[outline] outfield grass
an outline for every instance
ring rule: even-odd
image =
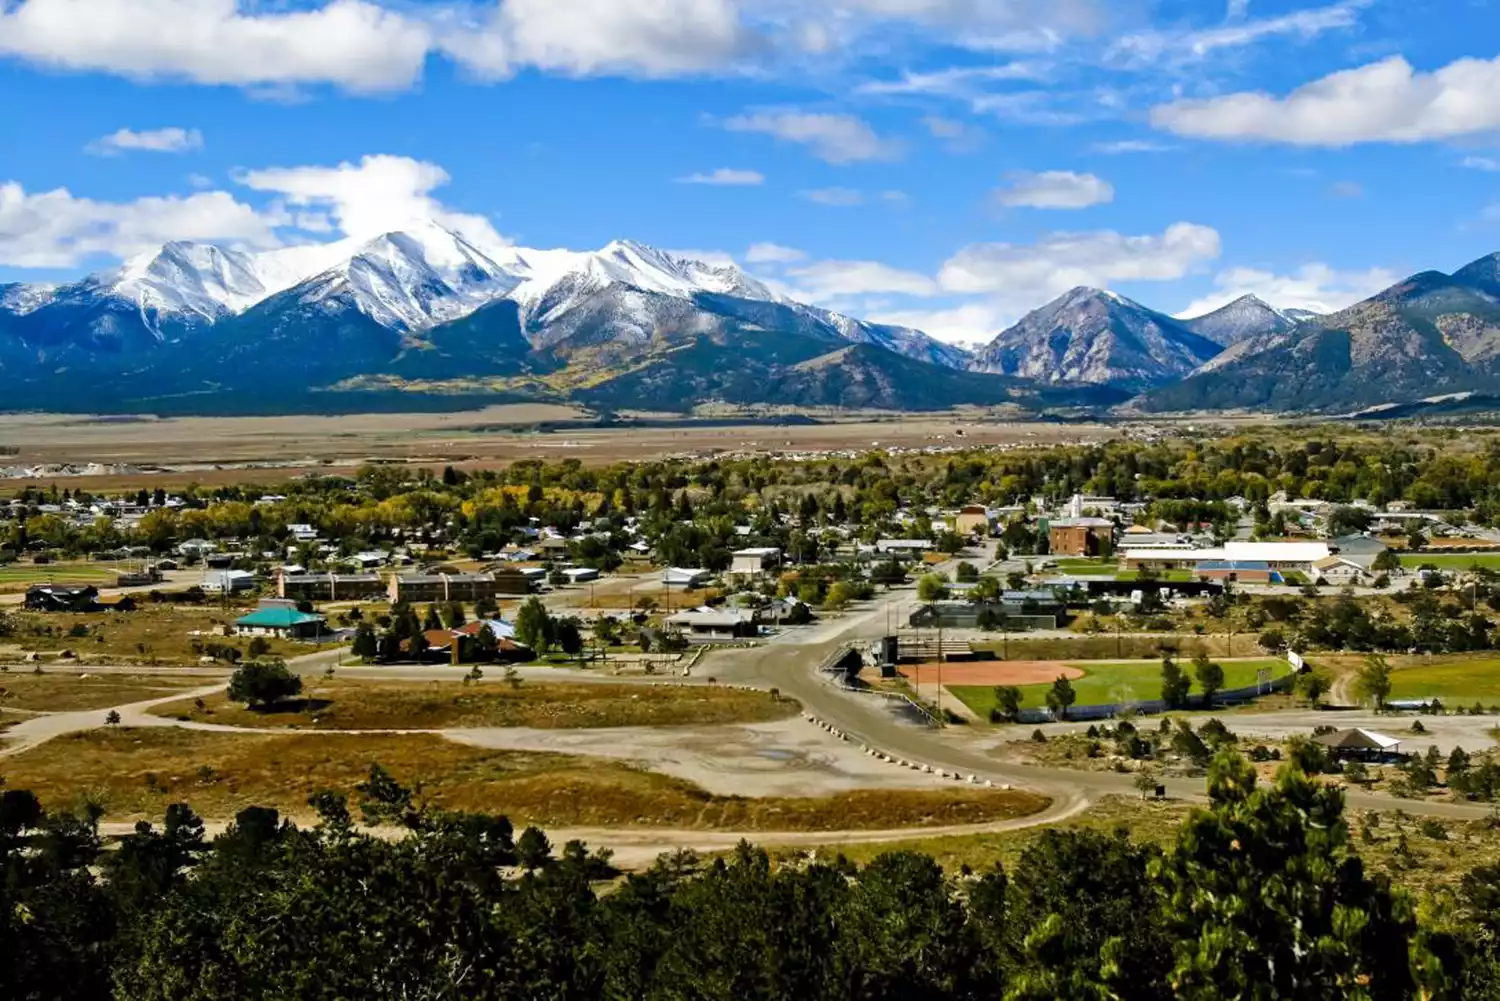
[[[116,582],[120,569],[117,565],[88,562],[61,562],[46,564],[16,563],[0,565],[0,591],[12,591],[23,590],[29,585],[42,583],[112,585]]]
[[[1095,558],[1071,558],[1065,557],[1056,559],[1056,569],[1064,573],[1077,576],[1112,576],[1116,573],[1118,566],[1118,561]]]
[[[1085,671],[1084,676],[1071,681],[1077,697],[1074,705],[1079,707],[1126,701],[1140,701],[1159,698],[1161,686],[1161,660],[1108,663],[1074,662],[1067,665]],[[1285,661],[1277,657],[1241,660],[1219,660],[1225,672],[1225,689],[1233,689],[1256,684],[1259,668],[1271,668],[1274,678],[1290,670]],[[987,686],[950,686],[948,690],[983,719],[994,706],[994,688]],[[1046,706],[1046,696],[1051,687],[1051,683],[1020,686],[1023,708],[1040,708]],[[1185,658],[1178,663],[1191,675],[1193,666]],[[1196,693],[1202,691],[1195,680],[1191,690]]]
[[[1145,582],[1149,584],[1191,582],[1195,579],[1193,572],[1188,570],[1163,570],[1149,576]],[[1115,574],[1115,579],[1121,581],[1141,581],[1140,571],[1123,571]]]
[[[371,763],[383,764],[401,783],[420,788],[420,797],[440,807],[507,815],[513,822],[553,826],[617,826],[741,830],[833,830],[982,823],[1028,815],[1047,805],[1044,797],[1021,791],[957,788],[949,790],[865,790],[818,798],[756,798],[716,796],[691,783],[615,762],[567,755],[496,751],[456,744],[432,735],[237,734],[169,728],[130,729],[112,728],[68,735],[0,762],[7,789],[31,789],[48,809],[65,809],[89,799],[106,808],[106,821],[160,820],[168,804],[186,802],[208,820],[224,820],[250,805],[270,806],[299,819],[309,818],[308,796],[328,789],[355,797],[354,786],[366,779]]]
[[[79,711],[105,708],[167,696],[184,689],[199,688],[213,683],[213,677],[119,674],[91,675],[75,672],[66,673],[51,671],[41,674],[18,670],[0,673],[0,707],[45,712]]]
[[[1500,702],[1500,658],[1492,654],[1457,658],[1436,657],[1419,661],[1409,666],[1402,666],[1399,660],[1393,662],[1391,700],[1412,700],[1436,697],[1449,708],[1470,707],[1476,700],[1487,706]]]
[[[707,686],[524,682],[515,688],[497,680],[470,687],[454,680],[410,683],[319,681],[308,680],[301,699],[278,711],[253,711],[220,695],[204,700],[202,710],[192,701],[168,703],[153,710],[159,715],[234,726],[347,730],[390,730],[490,727],[579,728],[631,726],[711,725],[771,721],[797,713],[798,703],[765,692]]]
[[[1475,567],[1500,571],[1500,553],[1434,554],[1430,553],[1410,554],[1403,554],[1399,557],[1403,567],[1412,570],[1429,565],[1443,571],[1464,571]]]

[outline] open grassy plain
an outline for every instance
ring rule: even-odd
[[[1028,792],[1000,790],[863,790],[816,798],[715,796],[688,782],[619,763],[565,755],[486,750],[423,734],[240,734],[154,726],[146,729],[108,728],[69,735],[0,761],[0,772],[9,787],[33,790],[47,808],[65,808],[89,799],[105,807],[108,820],[158,819],[171,802],[188,802],[205,818],[224,821],[248,805],[272,806],[295,818],[309,818],[308,796],[326,790],[349,793],[367,777],[371,764],[382,764],[436,806],[509,815],[514,822],[556,826],[619,826],[766,831],[840,830],[981,823],[1024,816],[1044,808],[1047,800]]]
[[[154,604],[142,598],[135,612],[57,613],[13,612],[14,633],[5,642],[11,661],[33,652],[45,655],[70,651],[81,662],[159,666],[197,664],[206,644],[234,645],[245,652],[249,646],[246,637],[225,637],[225,628],[251,608],[245,604],[232,607]],[[317,646],[272,638],[268,640],[271,656],[291,657],[315,651]]]
[[[200,675],[125,674],[89,674],[85,672],[60,672],[53,669],[39,675],[28,670],[15,669],[0,673],[0,708],[42,712],[65,712],[101,709],[170,695],[183,689],[200,688],[213,682],[213,678]]]
[[[368,459],[467,469],[495,468],[522,459],[577,459],[590,465],[691,454],[923,447],[948,443],[970,446],[1101,441],[1119,436],[1117,427],[1020,422],[976,410],[944,414],[842,413],[789,415],[783,424],[775,414],[688,421],[668,415],[651,415],[639,426],[594,426],[594,416],[567,405],[514,404],[456,413],[273,417],[178,418],[135,417],[123,419],[70,415],[0,414],[0,443],[17,449],[6,465],[100,464],[106,469],[77,469],[87,474],[12,480],[14,487],[54,482],[88,490],[169,487],[189,484],[269,483],[311,473],[346,474]]]

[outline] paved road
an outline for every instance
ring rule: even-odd
[[[888,611],[894,621],[915,605],[913,592],[908,588],[882,597],[872,608],[821,628],[816,635],[791,637],[759,647],[715,653],[706,658],[702,670],[727,681],[773,687],[801,701],[808,711],[848,733],[855,741],[876,747],[894,755],[1006,785],[1032,789],[1054,799],[1050,814],[1070,815],[1106,795],[1134,795],[1133,775],[1034,766],[997,761],[989,752],[984,735],[959,726],[939,730],[916,725],[895,714],[885,700],[846,692],[820,677],[814,668],[843,643],[884,636]],[[1350,793],[1346,799],[1353,808],[1386,810],[1398,807],[1410,813],[1451,818],[1482,819],[1491,813],[1489,806],[1416,801],[1371,794]],[[1243,731],[1259,723],[1266,734],[1283,734],[1316,725],[1311,719],[1289,718],[1281,713],[1262,717],[1235,716],[1234,729]],[[1193,800],[1205,799],[1202,779],[1164,779],[1170,796]],[[1343,723],[1345,718],[1318,714],[1317,722]],[[1489,745],[1489,741],[1473,741],[1470,750]],[[1351,725],[1364,725],[1349,716]]]
[[[1011,827],[1051,823],[1076,814],[1105,795],[1133,795],[1133,775],[1033,766],[999,761],[993,756],[994,732],[961,727],[937,730],[916,725],[897,715],[886,700],[845,692],[822,678],[815,667],[845,642],[873,639],[886,634],[890,623],[901,622],[917,603],[910,587],[889,592],[866,608],[808,629],[790,630],[757,647],[712,652],[698,666],[696,681],[715,676],[719,681],[774,688],[800,701],[807,711],[843,730],[855,744],[866,744],[903,759],[1005,785],[1032,789],[1052,798],[1045,812],[1011,823]],[[33,717],[9,729],[1,755],[14,754],[60,735],[101,727],[107,709]],[[1414,814],[1474,820],[1490,815],[1488,806],[1400,800],[1379,795],[1350,793],[1348,803],[1361,809],[1402,809]],[[205,696],[223,689],[222,680],[204,687],[118,707],[124,726],[181,726],[177,721],[151,715],[149,709],[162,703]],[[464,668],[372,668],[336,667],[342,677],[404,680],[462,676]],[[1316,723],[1284,714],[1236,715],[1235,730],[1279,734]],[[661,679],[627,679],[563,668],[522,668],[523,676],[554,681],[654,684]],[[702,847],[734,834],[649,832],[657,846]],[[1436,722],[1435,739],[1459,742],[1473,738],[1471,750],[1487,744],[1477,739],[1481,723],[1448,725],[1447,719]],[[296,659],[292,665],[304,674],[323,670],[339,661],[342,652],[331,649]],[[1201,779],[1170,779],[1163,782],[1171,796],[1187,799],[1203,799]],[[870,832],[824,832],[817,837],[825,843],[867,837]],[[754,838],[771,843],[771,836],[758,832]],[[1320,713],[1317,723],[1332,718]]]

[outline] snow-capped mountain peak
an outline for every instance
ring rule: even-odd
[[[1294,316],[1267,303],[1254,294],[1246,294],[1217,309],[1195,317],[1182,319],[1183,326],[1225,348],[1249,339],[1284,332],[1296,326],[1304,317]]]
[[[267,293],[256,268],[253,255],[208,244],[174,241],[164,245],[158,250],[133,257],[102,282],[115,296],[135,302],[140,308],[169,313],[194,313],[208,319],[239,311],[263,299]]]
[[[292,288],[304,301],[321,302],[340,297],[383,326],[405,330],[417,330],[463,316],[481,306],[514,290],[522,279],[457,233],[432,225],[425,225],[382,235],[360,245],[351,256]]]
[[[159,343],[230,318],[247,320],[233,329],[255,330],[263,313],[278,331],[356,314],[403,335],[420,334],[505,300],[515,304],[525,335],[535,349],[583,336],[592,344],[619,340],[618,351],[733,325],[803,333],[875,345],[908,357],[956,368],[965,367],[968,356],[917,331],[868,323],[788,299],[732,264],[711,263],[623,239],[586,252],[481,245],[436,223],[420,223],[371,238],[348,238],[328,244],[290,246],[257,253],[197,243],[169,243],[114,270],[54,289],[38,286],[0,286],[0,311],[14,317],[36,312],[38,336],[52,326],[117,333],[134,325]],[[40,315],[55,306],[75,319]]]
[[[1219,352],[1219,346],[1184,325],[1116,293],[1088,287],[1076,287],[1050,303],[1030,313],[975,354],[970,367],[976,371],[1018,376],[1042,381],[1141,386],[1162,384],[1191,370]]]

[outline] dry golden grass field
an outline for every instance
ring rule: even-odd
[[[301,820],[311,816],[307,797],[325,789],[352,794],[374,763],[386,766],[400,782],[420,786],[421,796],[436,806],[504,814],[514,822],[553,826],[617,826],[758,831],[848,830],[983,823],[1030,815],[1046,806],[1045,798],[1021,791],[964,789],[921,791],[868,790],[817,798],[756,798],[715,796],[690,783],[618,763],[564,755],[493,751],[453,743],[432,735],[239,734],[156,727],[144,729],[109,728],[70,735],[0,761],[7,788],[31,789],[48,808],[66,808],[88,800],[102,805],[110,822],[160,818],[170,803],[186,802],[208,820],[225,820],[248,805],[271,806]]]
[[[727,417],[721,425],[685,424],[668,418],[644,427],[535,429],[545,422],[588,420],[588,415],[571,407],[547,404],[515,404],[462,413],[290,417],[150,418],[108,419],[75,415],[0,414],[0,443],[18,450],[5,464],[96,463],[139,467],[126,473],[12,480],[6,487],[51,482],[89,490],[119,490],[188,484],[269,483],[312,472],[347,473],[369,458],[472,469],[500,467],[524,458],[557,459],[576,458],[589,465],[676,455],[745,450],[763,452],[925,447],[933,445],[1054,444],[1071,441],[1098,441],[1118,437],[1120,429],[1102,425],[1027,424],[979,411],[944,414],[832,414],[815,424],[746,424]]]
[[[0,708],[44,712],[62,712],[101,709],[166,696],[185,689],[200,688],[213,683],[214,678],[201,675],[94,674],[50,670],[39,675],[20,668],[0,673]]]
[[[234,726],[339,730],[411,730],[486,727],[568,728],[697,725],[763,722],[788,717],[798,712],[798,703],[763,692],[705,686],[666,686],[525,682],[514,688],[500,680],[469,686],[457,681],[403,683],[308,681],[301,699],[275,711],[254,711],[219,696],[204,700],[204,710],[190,701],[165,704],[154,711],[159,715]]]

